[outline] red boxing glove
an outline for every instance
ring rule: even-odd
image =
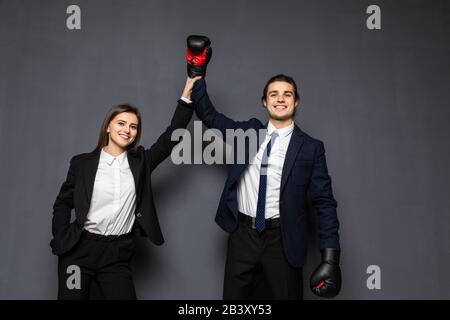
[[[186,54],[187,66],[187,70],[188,76],[192,78],[196,76],[200,76],[204,77],[206,73],[206,69],[212,55],[212,49],[210,46],[211,42],[208,37],[197,35],[192,35],[187,38],[187,47]]]
[[[189,64],[195,66],[205,66],[203,65],[207,64],[207,47],[205,47],[201,53],[193,52],[191,49],[187,48],[186,51],[186,59],[188,63]]]

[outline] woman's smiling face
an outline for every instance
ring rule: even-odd
[[[137,135],[139,125],[137,116],[133,113],[129,112],[122,112],[115,116],[110,122],[107,128],[107,132],[109,133],[109,144],[113,144],[123,149],[124,149],[134,141]]]

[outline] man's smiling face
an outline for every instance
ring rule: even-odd
[[[267,110],[269,115],[270,119],[278,121],[283,121],[292,120],[296,108],[298,104],[298,100],[296,100],[294,88],[290,83],[283,81],[276,81],[269,84],[266,96],[263,103]]]

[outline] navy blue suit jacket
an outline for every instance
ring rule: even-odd
[[[289,145],[283,167],[280,192],[280,213],[282,237],[285,254],[290,265],[294,267],[301,267],[305,264],[307,249],[307,225],[306,221],[307,213],[307,193],[311,196],[312,203],[318,214],[320,249],[329,248],[340,249],[338,232],[339,224],[336,211],[337,203],[333,196],[330,176],[327,169],[324,146],[322,142],[309,136],[295,125]],[[257,130],[266,128],[264,124],[256,118],[245,121],[235,121],[216,111],[207,94],[205,80],[201,79],[195,82],[191,98],[194,104],[197,115],[207,127],[219,129],[225,137],[227,129]],[[232,164],[228,166],[228,175],[220,201],[215,220],[222,229],[230,233],[237,229],[238,221],[237,182],[244,172],[253,156],[246,148],[246,160],[244,164]]]

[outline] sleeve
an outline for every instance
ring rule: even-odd
[[[195,82],[191,96],[195,109],[197,115],[207,127],[217,129],[225,136],[227,129],[241,129],[246,130],[252,128],[257,128],[261,126],[260,121],[254,118],[247,121],[236,121],[228,117],[221,113],[217,112],[208,95],[206,88],[206,83],[204,79],[201,79]]]
[[[173,147],[181,141],[172,141],[171,137],[173,132],[178,129],[186,128],[193,114],[193,108],[185,102],[180,99],[170,123],[170,124],[157,140],[149,149],[145,150],[145,154],[150,171],[151,172],[165,159],[169,156],[171,152]]]
[[[339,223],[336,210],[337,206],[337,203],[333,195],[332,188],[331,179],[329,175],[326,162],[325,151],[323,142],[319,141],[318,146],[316,149],[314,162],[312,172],[311,180],[309,187],[312,203],[317,212],[319,220],[319,235],[320,249],[331,248],[340,250],[338,228],[339,230]]]
[[[73,197],[75,185],[75,157],[71,159],[69,168],[67,176],[65,181],[62,185],[54,203],[53,208],[52,231],[53,236],[56,237],[67,228],[70,223],[71,216],[71,212],[74,207],[73,201]]]

